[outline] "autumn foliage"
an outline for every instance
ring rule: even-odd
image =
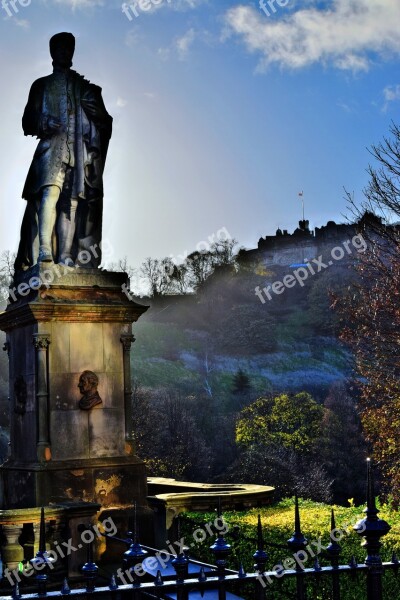
[[[368,210],[367,218],[361,221],[364,236],[368,241],[368,249],[356,267],[358,279],[351,295],[346,301],[339,303],[344,325],[342,338],[352,346],[355,356],[361,391],[360,405],[362,422],[365,434],[372,447],[373,454],[381,469],[386,493],[394,498],[396,504],[400,504],[400,388],[399,384],[400,366],[400,226],[396,224],[400,217],[400,129],[394,124],[391,129],[391,138],[384,139],[383,143],[372,148],[372,154],[378,163],[378,168],[369,167],[370,182],[365,192],[366,200],[359,211]]]

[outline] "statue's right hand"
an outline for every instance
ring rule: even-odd
[[[53,117],[48,117],[47,123],[48,129],[55,132],[61,130],[62,124],[59,120]]]

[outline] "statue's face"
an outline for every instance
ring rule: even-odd
[[[79,380],[78,387],[82,395],[88,394],[90,392],[94,389],[94,387],[90,382],[88,378],[84,376],[81,376]]]
[[[74,53],[74,49],[68,44],[63,44],[59,43],[54,47],[52,55],[54,63],[58,66],[65,68],[71,67]]]

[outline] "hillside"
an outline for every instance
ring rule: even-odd
[[[350,276],[347,267],[335,265],[330,270],[307,281],[304,287],[298,286],[268,300],[263,304],[254,292],[256,286],[263,287],[274,281],[282,279],[289,271],[284,267],[276,267],[261,275],[255,275],[249,271],[224,269],[215,273],[206,283],[197,295],[163,297],[156,299],[139,299],[143,303],[150,303],[150,309],[133,328],[137,339],[132,352],[132,374],[140,384],[155,392],[161,389],[174,389],[186,394],[207,394],[222,406],[230,404],[234,376],[240,369],[249,377],[252,396],[289,391],[293,392],[306,390],[322,401],[333,384],[351,377],[352,367],[351,356],[336,337],[338,327],[337,318],[330,308],[329,290],[344,288]]]

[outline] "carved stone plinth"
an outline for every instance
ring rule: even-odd
[[[11,446],[9,458],[0,470],[3,483],[2,507],[6,509],[32,507],[69,500],[95,502],[104,506],[129,506],[135,499],[139,505],[145,505],[146,485],[144,464],[134,454],[131,429],[131,398],[130,347],[133,340],[132,325],[147,308],[132,301],[127,290],[128,279],[125,273],[54,266],[36,267],[18,275],[10,293],[10,302],[6,311],[0,314],[0,329],[6,332],[10,368]],[[86,392],[78,388],[81,373],[88,371],[97,376],[98,385]],[[84,393],[89,397],[95,391],[99,398],[90,410],[84,410],[78,405]],[[80,406],[92,406],[92,402],[83,402]]]

